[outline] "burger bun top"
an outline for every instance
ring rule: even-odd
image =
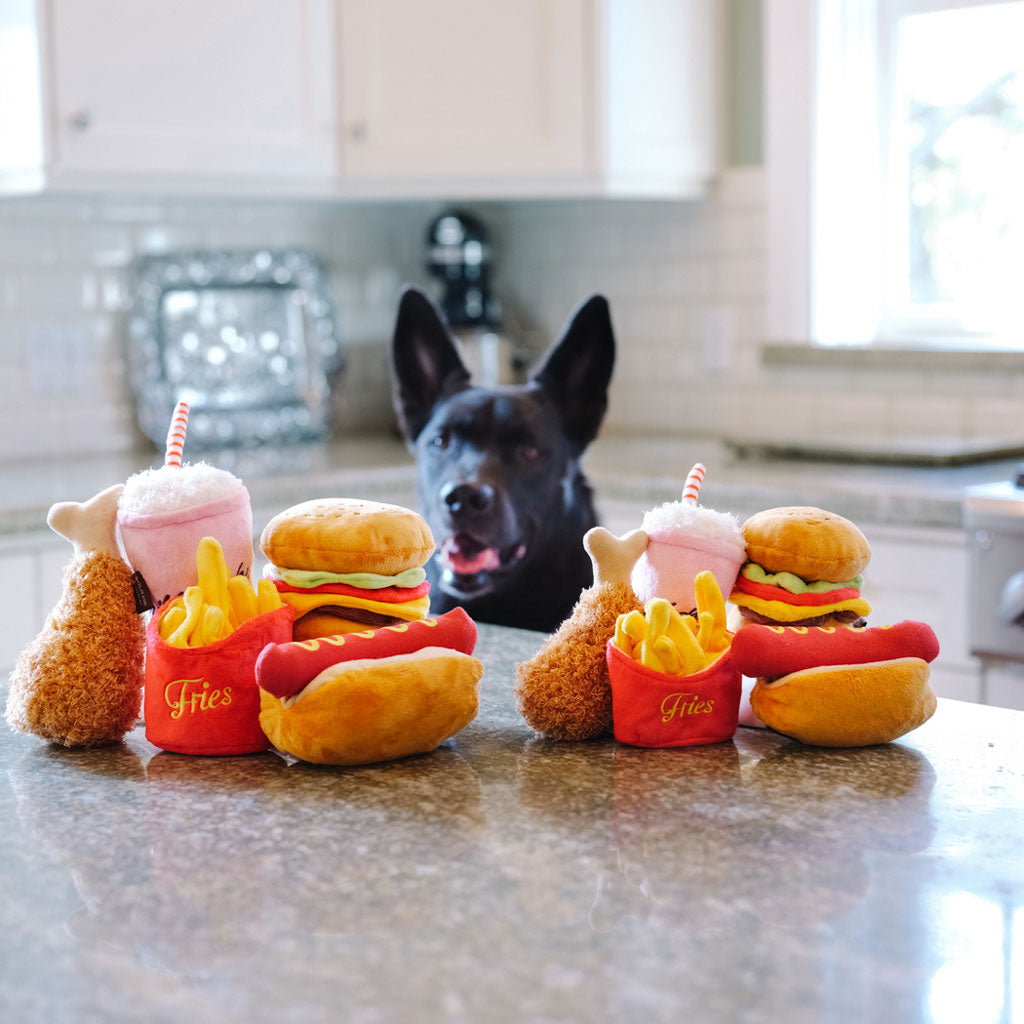
[[[867,539],[855,524],[843,517],[816,507],[790,506],[769,509],[755,514],[742,525],[742,532],[747,545],[747,558],[771,573],[791,572],[808,582],[819,581],[845,582],[859,575],[870,561],[871,553]]]
[[[327,498],[308,501],[291,507],[275,515],[263,530],[259,547],[273,565],[282,568],[344,573],[365,572],[388,575],[423,566],[434,550],[434,539],[427,523],[418,513],[401,506],[359,499]]]

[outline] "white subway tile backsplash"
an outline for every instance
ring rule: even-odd
[[[965,400],[965,432],[968,437],[975,438],[1019,437],[1024,429],[1024,397],[1006,398],[982,398],[970,397]]]
[[[511,325],[535,358],[562,329],[571,310],[591,293],[603,292],[610,302],[619,348],[607,430],[713,432],[787,440],[830,428],[870,437],[938,433],[968,437],[1017,435],[1024,429],[1024,374],[882,371],[868,362],[841,371],[767,367],[762,362],[765,257],[763,174],[757,169],[733,169],[722,175],[706,201],[686,203],[564,200],[481,204],[477,212],[492,234],[496,289]],[[318,254],[327,268],[339,334],[348,351],[348,369],[334,402],[340,432],[391,428],[388,346],[399,289],[407,281],[434,287],[423,263],[427,225],[444,207],[434,203],[337,204],[318,202],[166,201],[159,197],[43,197],[0,201],[0,387],[7,449],[0,458],[86,450],[121,451],[139,443],[123,344],[132,261],[144,253],[180,249],[302,246]],[[786,415],[767,419],[762,412],[765,393]],[[87,441],[80,427],[91,400],[94,407]]]
[[[965,436],[967,400],[956,396],[939,397],[928,394],[914,393],[891,398],[889,404],[889,428],[895,436],[956,438]]]

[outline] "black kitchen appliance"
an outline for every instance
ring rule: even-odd
[[[514,345],[503,335],[501,307],[492,290],[491,275],[492,252],[486,227],[478,218],[464,211],[451,208],[430,222],[427,234],[427,270],[441,282],[440,306],[460,347],[463,358],[475,382],[484,387],[521,381],[524,360]]]

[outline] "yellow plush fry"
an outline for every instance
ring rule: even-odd
[[[680,636],[684,632],[688,632],[692,637],[696,632],[696,623],[691,615],[682,615],[672,606],[666,634],[676,645],[687,642]]]
[[[714,621],[714,628],[716,632],[726,630],[726,613],[723,595],[716,579],[710,571],[704,570],[697,575],[694,582],[696,600],[698,612],[707,611],[713,615]]]
[[[688,675],[699,671],[703,668],[705,659],[704,652],[695,636],[686,629],[682,634],[683,642],[675,645],[682,663],[682,674]]]
[[[282,603],[278,590],[269,579],[262,578],[258,581],[257,588],[257,606],[259,614],[263,614],[281,607]]]
[[[728,633],[724,630],[716,630],[713,635],[709,646],[706,648],[709,653],[714,655],[715,657],[731,645],[731,639]]]
[[[671,607],[669,603],[663,599],[654,599],[647,604],[645,609],[646,615],[644,633],[640,646],[640,661],[644,666],[660,672],[666,671],[657,652],[655,645],[658,639],[663,637],[668,621],[668,613]]]
[[[237,622],[240,624],[249,620],[258,614],[256,593],[253,589],[250,581],[247,577],[239,575],[228,580],[228,592]]]
[[[203,597],[202,592],[198,586],[190,586],[184,591],[183,599],[186,615],[184,620],[167,639],[168,643],[180,647],[189,647],[189,638],[197,625],[199,621],[203,606]]]
[[[187,614],[185,609],[183,603],[177,603],[161,612],[158,628],[160,635],[164,640],[168,640],[175,631],[185,620]]]
[[[615,646],[632,658],[634,654],[634,643],[632,637],[626,632],[625,625],[626,614],[620,614],[616,621],[614,640]]]
[[[666,634],[668,630],[671,614],[675,611],[670,602],[663,598],[654,598],[648,602],[645,609],[647,620],[647,637],[649,641]]]
[[[222,608],[212,605],[205,605],[199,625],[190,638],[190,646],[194,647],[205,646],[215,643],[231,632]]]
[[[670,638],[663,635],[653,642],[654,652],[659,658],[665,672],[675,675],[680,674],[683,664],[676,646]]]
[[[715,623],[713,614],[709,611],[701,611],[698,615],[699,628],[697,634],[697,640],[703,650],[708,651],[713,640]]]
[[[646,667],[659,672],[664,672],[665,670],[660,659],[654,649],[653,643],[644,640],[639,646],[639,662]]]
[[[643,614],[638,610],[633,610],[620,617],[624,633],[636,644],[642,642],[646,632],[647,626],[646,620]]]
[[[199,541],[196,553],[196,564],[199,584],[205,603],[219,608],[227,616],[229,605],[228,587],[229,573],[221,546],[215,538],[205,537]]]

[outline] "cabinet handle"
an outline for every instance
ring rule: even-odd
[[[85,132],[91,127],[92,119],[91,112],[86,108],[81,108],[69,114],[66,120],[67,126],[70,131],[78,133]]]
[[[349,123],[347,130],[347,134],[352,141],[359,142],[365,140],[367,133],[367,124],[365,120],[358,120]]]

